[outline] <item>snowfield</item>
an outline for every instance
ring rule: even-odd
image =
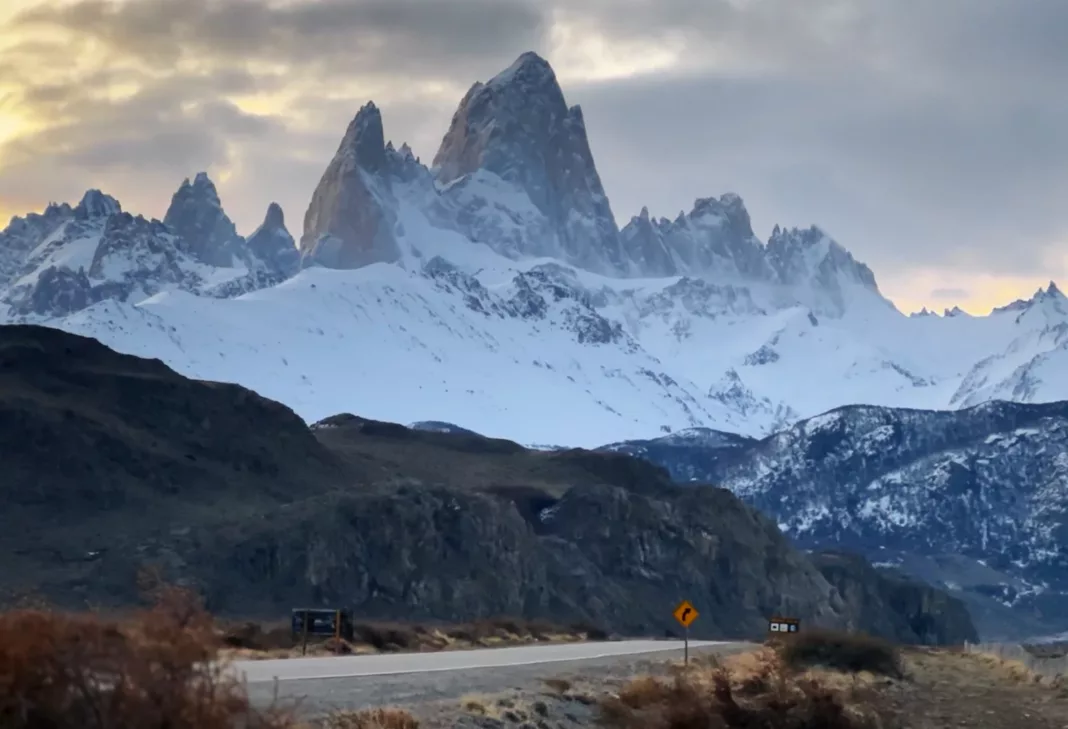
[[[203,172],[181,183],[162,222],[124,213],[117,199],[91,189],[78,205],[50,205],[44,212],[14,219],[0,234],[0,321],[39,323],[94,337],[119,351],[158,358],[188,376],[239,383],[291,407],[310,422],[344,411],[395,422],[442,421],[525,444],[591,446],[703,427],[761,436],[845,404],[865,404],[933,409],[960,408],[998,399],[1032,402],[1068,400],[1068,301],[1055,285],[982,318],[961,314],[904,316],[880,294],[873,272],[821,229],[775,228],[766,242],[756,238],[742,198],[732,193],[700,199],[674,219],[655,218],[645,208],[620,229],[597,174],[580,108],[568,106],[549,64],[526,52],[511,67],[465,95],[432,165],[426,166],[406,147],[386,143],[381,112],[370,102],[359,109],[312,195],[299,243],[287,230],[280,207],[270,204],[262,226],[247,239],[238,235],[211,180]]]
[[[238,383],[286,404],[310,422],[343,411],[396,422],[439,420],[518,442],[588,447],[699,426],[756,436],[848,403],[939,409],[970,405],[994,395],[1031,402],[1068,399],[1068,375],[1064,348],[1048,330],[1051,320],[1064,322],[1057,293],[1040,295],[1023,311],[998,312],[986,317],[905,317],[871,292],[858,288],[841,317],[818,315],[800,304],[776,311],[754,286],[753,299],[766,313],[711,310],[678,288],[680,279],[610,279],[541,260],[516,263],[475,244],[454,241],[458,272],[483,286],[481,307],[472,306],[472,294],[427,275],[418,267],[444,246],[412,244],[406,264],[378,264],[355,270],[307,269],[282,284],[229,299],[214,299],[172,289],[135,304],[107,300],[47,324],[100,340],[122,352],[159,358],[187,376]],[[575,299],[554,300],[557,292],[537,292],[547,309],[543,316],[486,312],[517,297],[516,275],[543,270]],[[619,325],[621,336],[611,341],[581,341],[573,313],[583,298],[592,304],[585,312]],[[1011,383],[1026,375],[1033,386],[1023,393]]]

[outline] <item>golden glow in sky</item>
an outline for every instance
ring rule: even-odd
[[[38,28],[14,29],[10,22],[18,13],[42,5],[42,0],[0,0],[0,226],[13,215],[43,209],[48,202],[75,194],[63,178],[29,193],[20,185],[2,182],[3,172],[15,163],[13,142],[51,126],[66,112],[61,105],[38,104],[35,108],[51,110],[34,114],[23,101],[26,90],[19,79],[31,79],[39,96],[47,93],[48,83],[68,81],[79,74],[100,73],[95,87],[83,89],[85,97],[117,104],[142,90],[142,81],[175,71],[212,78],[223,66],[214,65],[211,58],[183,58],[162,72],[79,34]],[[338,100],[339,106],[355,108],[369,97],[397,105],[433,102],[446,109],[456,103],[472,79],[460,78],[456,83],[406,78],[403,83],[383,76],[361,75],[358,68],[317,87],[309,87],[306,79],[287,83],[293,69],[280,62],[269,68],[248,66],[244,71],[281,80],[264,88],[231,91],[225,98],[251,119],[273,120],[294,133],[321,134],[323,124],[321,113],[301,100],[314,93],[322,101]],[[611,39],[595,24],[572,21],[571,15],[557,13],[548,38],[548,54],[563,84],[593,86],[683,69],[694,49],[682,38],[669,32],[626,39]],[[937,311],[957,305],[975,315],[1031,294],[1039,287],[1068,273],[1068,257],[1060,254],[1049,261],[1049,275],[1024,277],[999,273],[963,274],[953,268],[914,268],[891,272],[874,270],[882,290],[906,313],[925,307]],[[122,193],[118,196],[136,212],[159,216],[178,180],[168,187],[135,189],[135,202],[149,202],[150,210],[137,210]],[[221,189],[229,183],[239,184],[240,170],[250,162],[235,151],[229,161],[219,160],[211,170]],[[30,65],[35,42],[62,36],[66,54],[57,50],[49,67]],[[727,49],[718,60],[715,48],[703,48],[704,58],[725,69],[733,62]],[[611,196],[617,181],[606,177],[604,184]],[[299,217],[299,211],[286,210],[291,226]],[[841,240],[848,249],[856,249],[857,241]],[[600,128],[611,128],[612,120],[598,120]],[[621,223],[630,212],[615,210]],[[426,160],[430,149],[415,150]],[[679,200],[677,209],[686,206],[691,200]],[[266,207],[266,199],[249,206]],[[237,148],[228,141],[224,146],[232,152]],[[199,102],[191,99],[186,106],[195,108]],[[270,150],[256,149],[255,154],[270,154]],[[404,139],[387,131],[387,138]],[[1026,245],[1032,241],[1016,241],[1012,244]]]

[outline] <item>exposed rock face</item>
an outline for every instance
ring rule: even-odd
[[[395,211],[388,180],[385,176],[387,158],[381,114],[372,102],[361,108],[350,124],[334,157],[329,164],[314,192],[304,219],[304,229],[299,248],[306,265],[320,265],[333,268],[356,268],[378,262],[392,262],[399,258],[399,250],[393,231]]]
[[[0,288],[10,284],[24,266],[29,253],[51,234],[73,217],[73,210],[68,203],[58,204],[52,203],[41,213],[30,213],[23,217],[14,217],[6,228],[0,231]]]
[[[583,114],[578,106],[568,107],[551,66],[536,54],[527,52],[520,56],[513,65],[486,83],[475,83],[461,102],[433,162],[438,180],[446,185],[484,172],[520,189],[544,219],[544,230],[536,222],[526,221],[531,230],[512,246],[520,255],[551,256],[591,270],[609,273],[625,273],[630,269],[621,248],[616,224],[590,151]],[[453,193],[463,198],[467,230],[473,239],[495,245],[477,225],[477,220],[493,212],[492,190],[463,190],[463,184]],[[478,182],[490,189],[494,183],[484,177]]]
[[[233,223],[223,210],[216,187],[205,172],[199,172],[191,183],[187,178],[173,196],[163,222],[181,237],[190,253],[205,264],[221,267],[232,267],[242,257],[244,241],[237,233]]]
[[[713,274],[751,280],[771,280],[773,272],[765,259],[763,246],[752,231],[750,218],[741,198],[730,192],[718,198],[697,199],[690,214],[680,214],[675,221],[651,219],[646,208],[621,231],[627,256],[635,262],[635,267],[645,275],[660,276]]]
[[[960,411],[925,411],[866,406],[845,407],[801,422],[763,440],[749,440],[730,448],[672,437],[610,446],[610,450],[633,453],[669,469],[677,480],[715,483],[728,488],[755,507],[766,512],[805,549],[849,549],[872,559],[896,564],[922,578],[935,579],[1018,610],[1022,620],[1042,619],[1051,633],[1068,626],[1068,403],[1026,404],[995,402]],[[1004,635],[1014,628],[992,612],[987,631]]]
[[[237,386],[187,380],[157,361],[119,355],[95,341],[39,327],[0,327],[0,430],[0,456],[8,476],[0,484],[0,595],[31,588],[65,605],[91,600],[114,606],[137,599],[136,571],[146,563],[162,566],[168,576],[203,589],[213,610],[230,614],[278,616],[297,603],[351,607],[364,617],[466,620],[503,614],[542,617],[560,622],[587,620],[621,632],[660,635],[671,625],[668,612],[676,599],[689,598],[702,611],[694,636],[759,637],[769,613],[786,612],[818,625],[855,626],[864,621],[883,631],[924,614],[924,606],[899,618],[897,605],[841,597],[860,589],[844,577],[837,588],[765,518],[723,489],[673,486],[663,470],[628,456],[575,451],[544,453],[466,432],[425,432],[349,416],[336,416],[309,428],[290,410]],[[932,612],[934,627],[916,634],[933,641],[951,633]]]
[[[96,300],[91,283],[83,268],[76,271],[63,267],[50,266],[41,272],[31,290],[19,303],[16,310],[21,314],[40,314],[54,316],[62,316],[85,308]]]
[[[121,213],[122,209],[119,201],[97,189],[91,189],[84,194],[82,199],[73,211],[74,216],[80,219],[87,219],[93,217],[105,217]]]
[[[282,208],[276,203],[272,202],[269,206],[263,223],[247,240],[247,247],[251,254],[264,263],[271,272],[287,278],[295,274],[300,268],[300,255],[293,238],[286,228]]]
[[[967,608],[962,601],[942,591],[909,578],[893,570],[879,570],[857,555],[839,552],[826,552],[813,555],[813,560],[823,576],[835,587],[848,605],[852,614],[859,616],[858,630],[874,635],[881,635],[906,644],[940,644],[959,645],[965,642],[977,642],[979,637]]]

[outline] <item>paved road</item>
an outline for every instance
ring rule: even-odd
[[[587,660],[619,656],[627,656],[683,649],[683,643],[676,641],[644,641],[636,640],[601,643],[575,643],[421,653],[406,653],[336,657],[317,657],[235,662],[235,668],[243,673],[248,683],[336,679],[354,677],[450,671],[460,671]],[[692,641],[690,645],[694,649],[723,644],[719,642]]]
[[[382,704],[405,705],[458,697],[473,692],[494,692],[538,684],[542,678],[564,675],[627,675],[649,662],[681,658],[683,645],[680,641],[636,641],[560,644],[428,653],[333,657],[299,658],[263,661],[241,661],[234,664],[248,683],[250,696],[256,705],[268,705],[275,699],[286,704],[297,700],[302,714],[318,714],[332,710]],[[690,641],[691,654],[732,652],[745,649],[745,644],[704,641]]]

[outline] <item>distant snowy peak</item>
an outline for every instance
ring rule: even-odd
[[[994,308],[991,312],[992,314],[1012,312],[1024,312],[1036,306],[1047,305],[1054,309],[1063,309],[1067,298],[1054,281],[1050,281],[1046,288],[1039,287],[1033,296],[1028,299],[1018,299],[1004,306]]]
[[[0,235],[0,312],[21,321],[62,317],[104,300],[139,302],[164,290],[179,289],[215,297],[233,296],[280,282],[295,272],[296,249],[284,228],[280,207],[270,209],[257,246],[259,255],[252,254],[223,210],[213,183],[204,172],[182,182],[168,211],[169,223],[125,213],[117,199],[94,188],[86,192],[76,206],[52,204],[42,213],[15,219]]]
[[[217,267],[233,267],[242,257],[244,240],[238,235],[234,224],[224,211],[216,187],[205,171],[196,174],[193,180],[185,179],[173,196],[163,222],[180,236],[191,254],[199,261]]]
[[[123,212],[118,200],[111,196],[104,193],[97,189],[90,189],[84,195],[73,211],[76,216],[81,218],[100,217],[105,217]]]
[[[433,170],[446,195],[456,197],[463,229],[473,239],[490,245],[506,255],[556,258],[595,272],[616,275],[632,272],[620,246],[619,233],[590,150],[584,119],[580,107],[568,107],[551,66],[535,53],[523,53],[510,67],[485,83],[475,83],[459,104],[432,164]],[[517,237],[501,244],[491,235],[498,226],[485,227],[484,218],[502,214],[497,202],[503,195],[527,200],[521,204],[524,219]],[[503,181],[507,190],[493,180]]]
[[[818,227],[783,229],[776,225],[767,244],[767,259],[777,273],[780,282],[793,285],[813,283],[825,288],[837,287],[844,283],[855,284],[879,293],[874,274],[868,266],[857,261],[847,250]]]
[[[286,228],[282,208],[276,203],[272,202],[269,206],[263,222],[247,239],[247,247],[251,253],[272,271],[286,278],[295,274],[300,268],[300,255],[293,237]]]
[[[652,219],[646,207],[624,227],[621,234],[626,252],[642,271],[649,276],[683,275],[733,279],[739,284],[755,282],[807,287],[822,295],[825,304],[820,309],[840,314],[847,305],[843,295],[843,288],[854,285],[879,294],[874,275],[869,267],[859,262],[843,247],[817,227],[784,229],[776,226],[767,244],[762,244],[753,233],[748,212],[741,197],[732,192],[717,198],[699,198],[690,213],[682,213],[673,221],[666,218]]]

